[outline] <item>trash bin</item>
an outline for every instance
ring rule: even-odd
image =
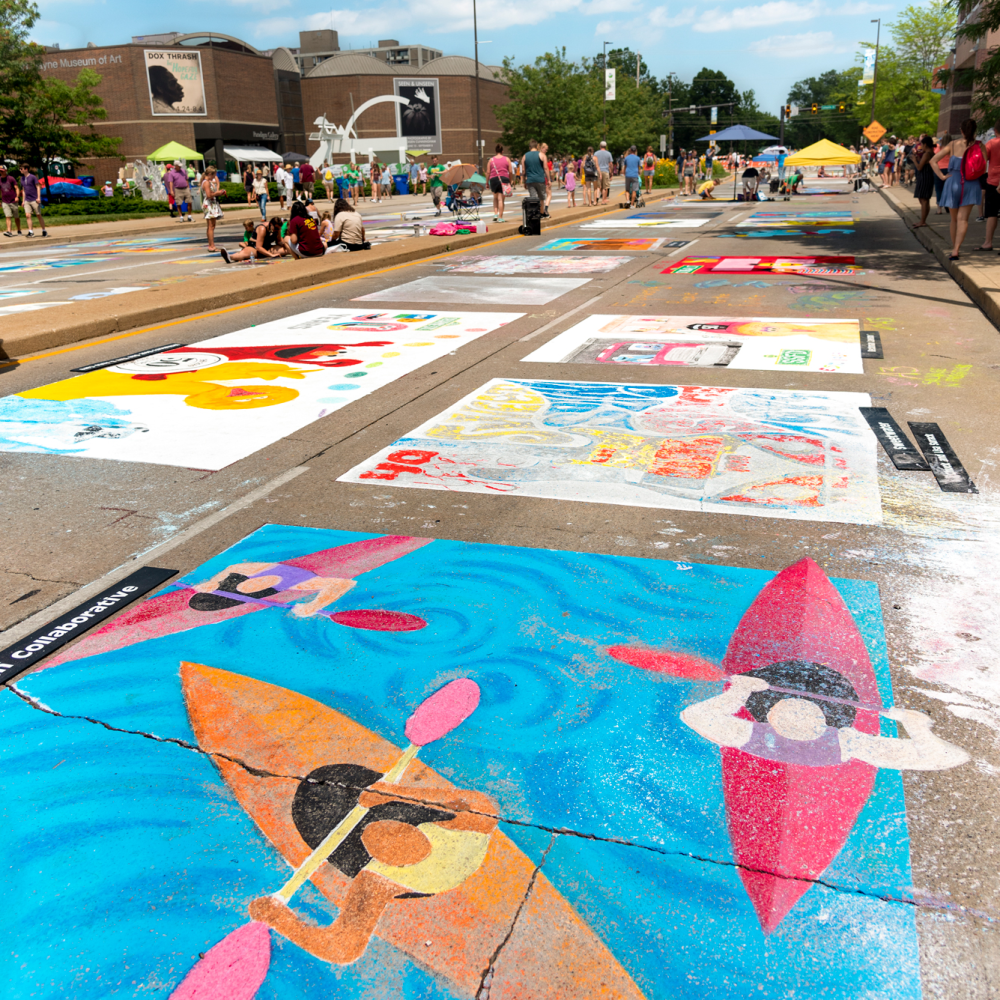
[[[541,234],[541,222],[542,212],[541,203],[537,197],[522,199],[522,207],[523,223],[518,230],[521,235],[533,235],[537,236]]]
[[[396,191],[399,194],[404,195],[409,194],[409,174],[393,174]]]

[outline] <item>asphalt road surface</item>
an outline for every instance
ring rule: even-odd
[[[92,632],[6,686],[3,699],[8,853],[9,979],[23,997],[168,996],[188,974],[224,984],[221,940],[249,920],[247,905],[276,890],[358,800],[374,809],[290,905],[255,903],[251,928],[226,953],[254,984],[204,996],[990,998],[1000,994],[1000,880],[995,862],[1000,668],[996,611],[999,510],[995,480],[1000,354],[995,329],[875,193],[855,195],[838,182],[791,200],[748,204],[678,201],[507,240],[176,323],[111,343],[76,344],[4,372],[4,506],[1,625],[10,646],[148,564],[179,571],[161,595],[123,612],[129,627]],[[59,422],[87,393],[43,388],[73,377],[73,369],[168,343],[190,345],[244,331],[205,353],[185,355],[186,408],[177,396],[128,396],[169,383],[179,368],[98,371],[90,396],[120,436],[55,439],[30,421]],[[143,254],[72,267],[72,277],[3,271],[3,289],[48,283],[38,296],[181,278],[203,266],[203,247],[180,240],[148,262]],[[454,723],[401,777],[395,800],[362,791],[386,771],[409,738]],[[221,355],[225,345],[329,345],[310,356],[266,356],[267,364],[297,366],[297,381],[254,366],[259,354]],[[406,721],[423,699],[460,677],[478,686],[437,705],[426,730]],[[920,442],[938,470],[895,467],[885,448]],[[330,363],[321,396],[309,395],[317,358]],[[857,345],[877,332],[883,357],[861,359]],[[229,399],[258,400],[238,426]]]

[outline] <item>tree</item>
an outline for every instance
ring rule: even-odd
[[[0,0],[0,155],[9,156],[15,140],[23,131],[26,119],[25,101],[27,96],[40,82],[40,68],[44,48],[28,41],[28,34],[39,18],[38,6],[28,0]]]
[[[788,103],[799,105],[800,113],[786,122],[785,137],[787,144],[799,148],[812,144],[822,138],[828,138],[839,144],[847,146],[858,143],[860,131],[855,114],[857,102],[857,81],[860,77],[860,69],[852,68],[848,70],[829,70],[816,77],[811,77],[797,82],[791,88],[788,95]],[[809,110],[812,103],[820,105],[845,105],[845,112],[833,111],[822,111],[814,117]]]
[[[105,136],[94,129],[93,121],[106,119],[107,115],[100,97],[92,92],[101,80],[101,76],[91,69],[83,68],[73,84],[57,78],[42,79],[26,96],[24,104],[26,115],[23,131],[15,140],[15,150],[19,157],[43,165],[46,178],[49,174],[48,163],[55,158],[65,159],[77,166],[86,157],[117,157],[122,139]]]
[[[526,151],[530,139],[548,142],[553,152],[570,152],[584,150],[600,137],[603,86],[585,61],[575,62],[567,60],[565,48],[537,57],[532,65],[515,66],[509,56],[503,60],[504,80],[508,85],[508,103],[495,106],[494,110],[503,129],[501,140],[516,156]]]
[[[921,68],[926,73],[931,74],[943,63],[950,49],[955,34],[957,21],[954,7],[946,0],[931,0],[927,6],[909,6],[902,11],[898,20],[888,26],[898,58],[905,64]]]
[[[889,134],[904,137],[936,132],[941,96],[931,91],[932,74],[921,66],[904,60],[894,48],[880,45],[876,74],[874,118],[888,130]],[[872,86],[866,85],[860,88],[854,109],[858,129],[868,126],[872,118]]]

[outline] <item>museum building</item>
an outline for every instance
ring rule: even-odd
[[[385,40],[372,50],[339,50],[336,31],[300,32],[300,47],[262,51],[235,37],[215,33],[169,34],[133,37],[131,44],[46,52],[42,74],[73,82],[82,68],[92,68],[103,77],[96,89],[108,116],[94,125],[98,132],[121,138],[121,154],[126,162],[145,157],[172,140],[191,147],[219,165],[290,152],[312,154],[320,144],[307,138],[319,116],[344,127],[356,108],[373,96],[392,95],[410,98],[410,107],[392,103],[379,104],[364,112],[355,123],[360,149],[365,136],[403,135],[409,148],[451,159],[475,160],[477,132],[475,62],[463,56],[442,56],[430,47]],[[479,65],[479,106],[484,150],[488,157],[501,131],[492,107],[507,101],[507,87],[498,81],[499,68]],[[99,182],[115,176],[122,162],[114,159],[86,160],[85,173],[93,173]]]

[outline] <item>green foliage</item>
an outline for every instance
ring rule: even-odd
[[[890,136],[905,137],[936,133],[940,104],[940,95],[931,92],[932,73],[918,65],[904,60],[894,48],[880,45],[876,76],[874,118],[888,130]],[[854,115],[858,131],[866,126],[872,121],[872,85],[867,85],[859,90]]]
[[[43,47],[28,41],[28,34],[39,18],[39,9],[29,0],[0,0],[0,154],[11,159],[17,138],[23,133],[27,117],[26,98],[40,82],[40,66],[44,52]]]
[[[997,107],[1000,103],[1000,47],[987,48],[987,58],[975,69],[940,72],[938,76],[943,81],[949,81],[954,77],[957,86],[963,89],[973,89],[972,110],[987,125],[992,125],[997,117]],[[980,41],[1000,30],[1000,0],[953,0],[959,23],[956,34],[959,39]]]
[[[860,129],[856,115],[858,83],[861,73],[860,68],[853,67],[847,70],[831,70],[795,83],[789,91],[788,102],[799,106],[800,113],[786,121],[785,130],[786,144],[800,149],[824,138],[845,146],[859,143]],[[822,111],[814,117],[809,110],[812,102],[821,106],[844,103],[847,111]]]
[[[929,74],[942,65],[948,54],[956,31],[957,19],[953,5],[946,0],[931,0],[926,6],[909,6],[902,11],[897,20],[888,26],[895,50],[902,63],[917,67]]]
[[[100,195],[96,198],[76,199],[69,202],[44,206],[43,213],[46,219],[53,217],[72,217],[83,216],[101,218],[111,215],[122,217],[126,215],[140,218],[168,212],[170,208],[166,202],[145,201],[138,198],[125,198],[120,195],[110,198]]]
[[[678,176],[676,170],[675,161],[665,160],[658,161],[653,178],[653,188],[675,188],[679,186]]]

